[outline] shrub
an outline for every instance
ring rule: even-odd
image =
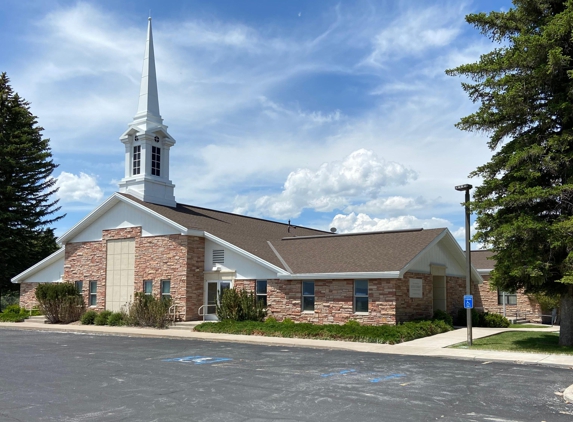
[[[264,322],[268,324],[272,324],[277,323],[277,319],[275,317],[271,316],[270,316],[266,318]]]
[[[94,324],[100,326],[107,325],[108,323],[108,319],[112,314],[112,312],[108,310],[104,310],[104,311],[99,312],[96,316],[94,320]]]
[[[434,313],[432,320],[440,320],[453,327],[453,318],[451,315],[446,312],[442,310],[436,310]]]
[[[80,319],[82,325],[94,325],[94,321],[98,314],[95,310],[89,310],[83,314]]]
[[[172,304],[172,299],[157,298],[152,295],[147,295],[142,292],[136,292],[133,303],[129,307],[126,320],[127,324],[133,326],[137,326],[161,328],[167,328],[169,321],[169,309]]]
[[[460,326],[466,326],[467,324],[467,310],[464,308],[460,308],[457,315],[456,324]],[[474,309],[471,309],[472,321],[472,326],[476,326],[475,327],[479,326],[480,313]]]
[[[510,324],[509,320],[502,315],[494,313],[485,312],[482,318],[480,318],[484,321],[480,321],[480,326],[486,327],[497,328],[509,328]]]
[[[216,307],[216,314],[221,321],[229,320],[236,321],[259,321],[261,322],[266,318],[267,312],[262,302],[256,300],[256,298],[253,292],[248,292],[244,289],[240,291],[232,289],[225,290]]]
[[[35,294],[38,301],[40,311],[45,315],[48,322],[53,324],[58,323],[63,323],[65,324],[79,320],[85,309],[83,297],[78,292],[74,285],[70,283],[44,283],[37,286]]]
[[[108,325],[111,326],[120,326],[125,325],[125,314],[121,312],[113,312],[109,317],[107,321]]]
[[[287,325],[295,325],[295,322],[291,319],[287,317],[283,319],[282,324]]]
[[[17,314],[24,313],[26,312],[24,308],[20,308],[20,306],[16,304],[14,304],[6,307],[3,311],[3,313],[8,314]]]
[[[345,327],[350,328],[358,328],[362,325],[357,321],[353,320],[348,320],[344,325]]]

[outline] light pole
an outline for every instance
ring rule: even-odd
[[[463,185],[455,186],[456,191],[465,191],[465,220],[466,262],[466,295],[471,295],[471,258],[470,235],[470,210],[469,206],[470,196],[470,191],[473,186],[469,184],[465,184]],[[472,315],[471,308],[468,307],[466,316],[467,324],[467,342],[468,346],[472,346]]]

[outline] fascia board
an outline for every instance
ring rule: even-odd
[[[336,273],[310,273],[288,274],[278,274],[278,279],[284,280],[313,279],[363,279],[386,278],[401,278],[400,271],[388,271],[386,272],[358,272]]]
[[[290,274],[281,268],[274,265],[264,260],[259,257],[236,246],[207,232],[204,232],[204,237],[216,243],[221,246],[225,247],[250,260],[266,268],[279,274]]]
[[[456,250],[458,262],[462,264],[465,269],[466,263],[466,257],[465,253],[459,244],[448,229],[446,229],[449,246]],[[479,285],[483,284],[483,279],[480,274],[471,263],[471,277],[476,280]],[[455,254],[453,258],[456,258]]]
[[[204,233],[203,231],[197,230],[189,229],[158,213],[150,209],[145,206],[134,201],[122,195],[116,194],[120,200],[160,220],[170,226],[180,231],[182,235],[192,235],[196,236],[203,237]]]
[[[204,232],[195,230],[189,230],[185,227],[140,204],[129,199],[124,196],[117,193],[114,194],[83,219],[56,240],[59,244],[63,245],[75,235],[99,218],[106,212],[119,202],[121,201],[142,211],[158,219],[179,231],[184,235],[193,235],[202,237]]]
[[[34,274],[50,265],[55,262],[64,257],[66,248],[62,247],[55,252],[24,271],[13,277],[11,280],[12,283],[22,283],[24,279]]]
[[[435,238],[413,258],[400,270],[400,277],[402,277],[414,264],[423,254],[435,245],[445,236],[448,229],[446,228]]]
[[[118,194],[116,192],[90,213],[62,235],[62,236],[57,239],[57,242],[62,245],[64,244],[78,232],[82,230],[98,218],[104,214],[107,210],[111,209],[114,205],[118,203],[120,199]]]

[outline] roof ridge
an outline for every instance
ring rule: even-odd
[[[406,229],[394,230],[380,231],[362,232],[344,233],[338,234],[332,233],[328,233],[324,235],[295,236],[289,237],[284,237],[280,240],[295,240],[300,239],[323,238],[333,238],[338,237],[357,236],[364,235],[385,234],[402,233],[417,232],[435,230],[445,230],[445,228],[426,229],[422,228],[416,228],[414,229]]]

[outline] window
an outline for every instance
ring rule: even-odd
[[[143,285],[143,291],[145,295],[151,295],[152,293],[152,280],[144,280]]]
[[[83,293],[83,281],[75,281],[75,285],[76,289],[81,296]]]
[[[137,145],[133,147],[133,175],[137,175],[140,174],[141,166],[141,145]]]
[[[302,298],[303,296],[302,305],[302,311],[314,312],[315,298],[315,288],[314,281],[302,281]]]
[[[517,305],[517,295],[518,294],[505,292],[505,304],[508,305]],[[504,296],[504,292],[498,290],[498,305],[502,305],[504,304],[503,300]]]
[[[266,308],[267,306],[267,280],[257,280],[256,283],[256,298],[258,302],[262,302],[264,307]]]
[[[161,298],[166,299],[171,299],[170,284],[170,280],[162,280],[161,283]]]
[[[354,287],[354,312],[358,313],[363,312],[368,312],[368,280],[355,280]]]
[[[224,250],[213,250],[213,264],[218,264],[216,263],[223,264],[224,264]]]
[[[161,151],[160,147],[152,146],[152,154],[151,167],[151,171],[152,175],[159,176],[160,176],[160,160],[161,156],[160,155]]]
[[[97,281],[90,281],[89,284],[89,306],[96,306],[97,304]]]

